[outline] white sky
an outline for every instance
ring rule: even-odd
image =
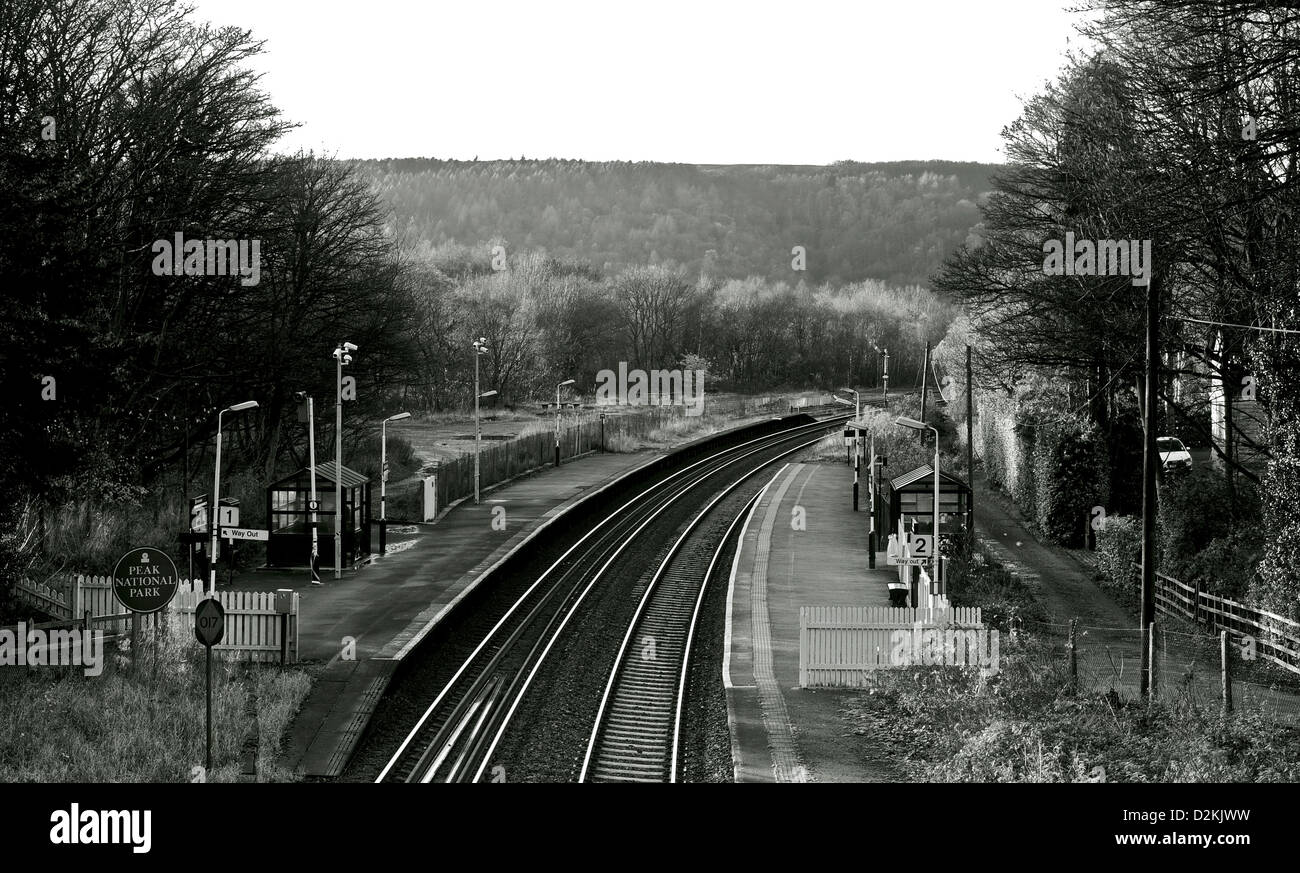
[[[303,126],[281,142],[281,149],[311,148],[341,157],[566,158],[679,162],[823,164],[842,159],[869,161],[919,159],[1001,161],[999,130],[1017,117],[1020,101],[1055,76],[1068,45],[1079,46],[1064,0],[801,0],[605,2],[485,0],[365,0],[192,0],[199,19],[245,27],[268,44],[256,66],[275,105]]]

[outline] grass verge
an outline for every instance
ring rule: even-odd
[[[135,663],[111,640],[106,643],[101,675],[85,676],[82,667],[11,667],[0,670],[0,782],[37,782],[62,783],[239,781],[241,747],[252,726],[246,708],[249,694],[256,690],[259,743],[259,781],[292,781],[292,775],[279,760],[283,735],[312,683],[305,670],[213,661],[213,770],[204,774],[201,770],[205,756],[205,657],[187,629],[172,627],[166,636],[149,634]]]

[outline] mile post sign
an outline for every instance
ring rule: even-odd
[[[129,610],[143,614],[154,613],[164,608],[175,595],[178,585],[178,576],[176,568],[170,557],[161,549],[147,547],[135,549],[127,553],[118,561],[113,573],[113,591],[119,602]]]

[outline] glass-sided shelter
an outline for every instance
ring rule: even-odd
[[[900,518],[904,523],[905,530],[919,534],[930,534],[933,524],[934,480],[933,465],[926,464],[890,480],[888,495],[889,515],[887,532],[896,531]],[[939,487],[939,533],[951,535],[970,530],[971,488],[963,481],[941,471]]]
[[[310,565],[311,539],[309,501],[311,497],[310,469],[305,468],[273,483],[267,489],[267,512],[269,535],[267,554],[268,566],[306,567]],[[367,477],[344,466],[341,475],[343,490],[343,563],[351,564],[370,554],[371,483]],[[318,515],[318,540],[319,566],[323,568],[333,565],[337,514],[335,508],[340,475],[336,464],[332,461],[316,464],[316,488],[321,505]]]

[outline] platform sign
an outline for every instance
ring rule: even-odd
[[[212,646],[220,644],[224,637],[225,612],[220,602],[210,597],[198,603],[194,612],[195,622],[194,630],[197,641],[205,647],[206,665],[206,768],[209,772],[212,768]]]
[[[908,544],[911,556],[915,558],[922,558],[927,560],[932,557],[933,535],[910,534]]]
[[[319,512],[320,508],[320,500],[309,499],[307,502],[308,512]]]
[[[239,540],[269,541],[269,531],[264,529],[225,528],[223,527],[221,531],[221,537],[232,541]]]
[[[195,635],[198,642],[206,647],[217,645],[221,643],[224,637],[224,628],[225,614],[224,609],[219,601],[213,598],[209,598],[200,602],[195,609]]]
[[[221,528],[232,527],[237,527],[240,519],[240,512],[238,506],[221,505],[218,512],[219,525]]]
[[[154,613],[164,608],[175,595],[179,581],[176,568],[170,557],[161,549],[148,547],[132,550],[120,558],[113,571],[113,592],[118,601],[130,611],[145,614]]]

